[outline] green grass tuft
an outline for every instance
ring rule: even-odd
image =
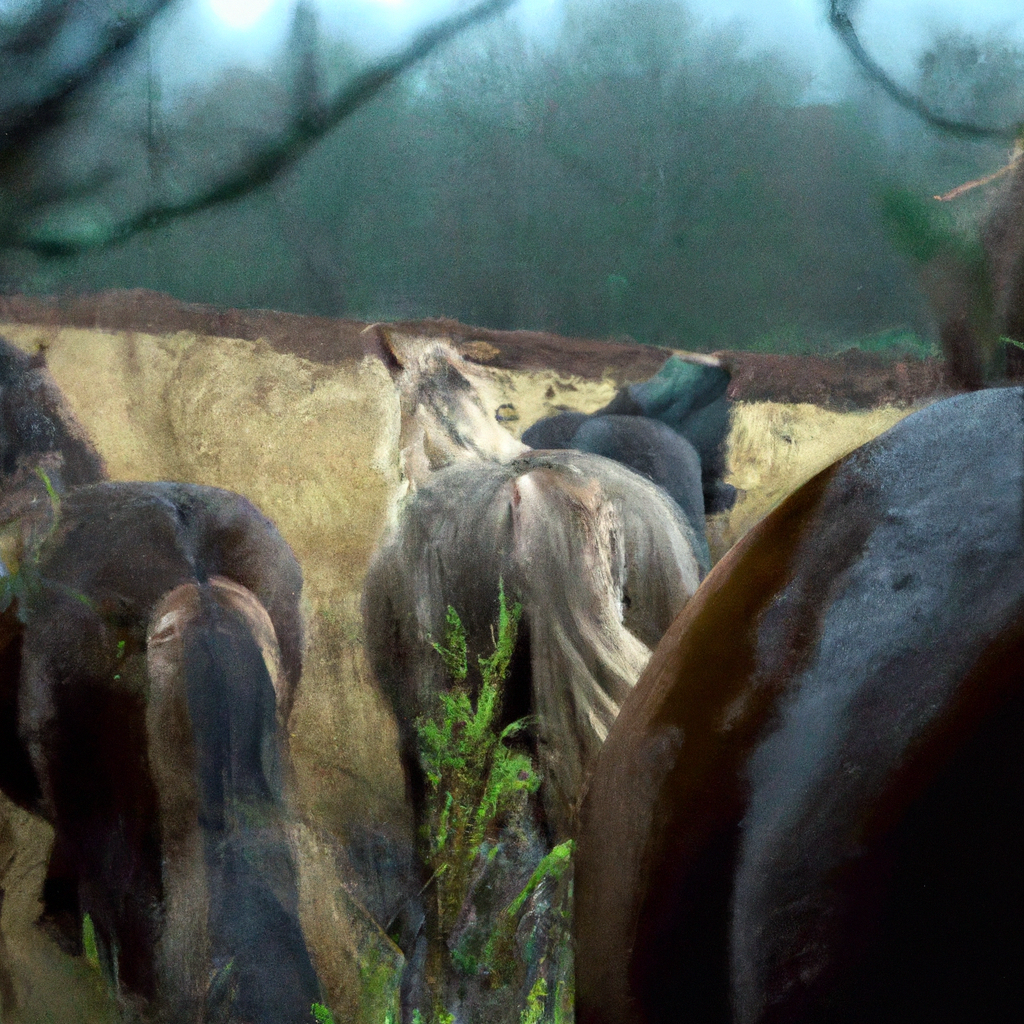
[[[82,942],[85,959],[96,970],[100,970],[100,961],[96,937],[95,927],[90,915],[86,913],[83,917],[82,926]]]

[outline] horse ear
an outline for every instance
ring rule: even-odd
[[[386,326],[380,323],[369,324],[361,333],[365,336],[365,352],[381,359],[394,379],[404,370],[404,364],[398,356],[391,342],[390,336]]]

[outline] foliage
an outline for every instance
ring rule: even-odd
[[[86,913],[83,917],[82,928],[82,941],[84,956],[92,968],[96,970],[100,970],[100,962],[96,937],[95,927],[90,915]]]
[[[372,945],[362,949],[358,958],[360,984],[359,1007],[359,1020],[376,1024],[400,1024],[401,1019],[400,1000],[400,986],[401,968],[397,968],[393,960],[385,956],[379,946]]]
[[[922,264],[946,255],[967,266],[979,266],[984,258],[980,242],[964,235],[953,221],[946,208],[927,200],[904,188],[889,188],[882,193],[880,203],[885,221],[899,250],[915,262]]]
[[[311,1007],[312,1014],[318,1024],[334,1024],[334,1018],[329,1008],[322,1004],[318,1003],[313,1003]]]
[[[58,528],[60,520],[60,498],[46,472],[38,466],[35,471],[44,486],[50,505],[46,529],[32,531],[22,551],[17,565],[0,578],[0,613],[5,612],[12,602],[17,601],[17,616],[24,624],[30,606],[40,593],[43,585],[38,568],[40,551],[44,543]],[[16,529],[22,530],[19,519],[14,525]]]
[[[547,991],[547,985],[544,978],[539,978],[531,989],[527,1001],[527,1006],[522,1013],[520,1019],[520,1024],[538,1024],[543,1018],[543,1013]]]
[[[438,695],[440,713],[437,718],[422,717],[416,721],[422,765],[430,791],[421,844],[433,892],[428,922],[429,959],[428,976],[434,978],[431,1012],[437,1024],[443,1024],[444,998],[441,982],[447,972],[448,953],[446,941],[469,894],[473,870],[488,838],[524,795],[536,791],[540,783],[528,756],[512,750],[506,742],[526,725],[520,720],[497,731],[503,685],[514,650],[522,607],[517,603],[510,610],[500,581],[498,634],[492,655],[478,658],[481,683],[474,702],[465,684],[468,668],[465,630],[455,608],[448,608],[443,643],[433,643],[453,680],[453,688]]]
[[[445,979],[454,976],[487,976],[492,986],[508,986],[526,969],[536,972],[521,1019],[531,1024],[542,1019],[548,1002],[571,1006],[571,985],[567,977],[547,978],[543,969],[552,941],[566,945],[571,894],[571,841],[558,845],[539,861],[523,890],[506,907],[498,909],[492,933],[481,946],[452,943],[453,930],[465,908],[481,871],[490,870],[500,849],[496,839],[502,827],[526,811],[526,798],[537,790],[540,780],[527,756],[508,747],[508,741],[523,730],[524,720],[499,728],[502,690],[514,652],[521,607],[507,605],[503,583],[499,580],[499,616],[493,653],[478,659],[480,684],[474,698],[467,687],[468,661],[465,630],[455,609],[448,607],[443,641],[433,644],[454,683],[451,689],[438,695],[439,713],[435,718],[422,717],[416,722],[422,763],[429,790],[421,844],[432,891],[427,917],[430,1006],[413,1017],[420,1024],[450,1024],[452,1017],[445,1005]],[[515,934],[529,903],[536,917],[525,952],[532,965],[516,964]],[[544,884],[556,892],[551,901],[537,899]],[[564,956],[558,961],[566,975],[568,961]]]
[[[570,335],[621,336],[691,349],[738,348],[794,333],[813,351],[826,343],[835,350],[882,330],[923,330],[926,324],[915,273],[890,241],[876,199],[878,182],[890,179],[927,197],[994,168],[992,146],[936,143],[917,126],[892,128],[873,93],[857,103],[807,103],[804,80],[781,60],[756,51],[733,32],[714,34],[696,24],[678,3],[615,1],[603,5],[570,3],[560,31],[539,46],[507,22],[470,33],[345,122],[270,192],[168,227],[96,257],[41,268],[31,286],[42,291],[96,290],[115,285],[155,287],[189,300],[376,319],[444,313],[489,327],[544,327]],[[242,150],[261,129],[288,113],[284,84],[273,70],[240,69],[203,103],[185,103],[165,112],[176,150],[202,173],[233,138]],[[323,53],[323,76],[344,63],[346,81],[357,63],[350,48]],[[992,73],[962,60],[956,74],[983,77]],[[1008,73],[978,93],[978,104],[997,94]]]
[[[527,884],[514,901],[507,909],[507,915],[511,917],[518,914],[526,900],[545,878],[550,878],[556,881],[560,880],[570,868],[575,845],[572,840],[568,840],[556,846],[541,860]]]

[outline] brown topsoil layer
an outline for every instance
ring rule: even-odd
[[[223,310],[213,306],[181,302],[161,293],[136,289],[54,297],[0,296],[0,321],[161,334],[185,331],[200,335],[264,341],[278,351],[294,354],[314,362],[330,364],[361,358],[366,349],[365,322],[258,310]],[[912,404],[950,393],[941,359],[889,359],[854,349],[831,357],[777,355],[732,351],[714,353],[732,372],[729,396],[740,401],[806,402],[838,410]],[[506,370],[549,370],[595,380],[610,374],[620,385],[643,380],[654,374],[666,358],[666,349],[630,342],[573,338],[537,331],[505,331],[467,326],[453,320],[441,318],[388,324],[399,332],[450,337],[469,359]]]

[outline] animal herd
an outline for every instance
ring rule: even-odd
[[[423,825],[426,784],[415,727],[451,683],[433,647],[452,605],[462,615],[471,660],[490,651],[500,581],[523,607],[520,637],[502,695],[501,725],[527,716],[526,743],[543,777],[530,817],[542,849],[574,838],[575,1015],[584,1024],[926,1022],[1017,1019],[1024,980],[1024,722],[1024,389],[993,388],[930,405],[810,480],[711,568],[703,520],[736,497],[723,479],[728,375],[716,364],[671,359],[653,379],[626,389],[592,417],[569,413],[532,426],[520,443],[496,421],[484,374],[443,342],[396,349],[384,327],[372,327],[369,342],[393,375],[401,408],[401,461],[409,490],[365,577],[363,604],[367,652],[380,688],[395,714],[413,814]],[[302,570],[273,524],[239,494],[179,483],[114,483],[41,362],[0,340],[0,511],[5,535],[0,650],[0,791],[53,826],[55,838],[43,895],[44,922],[67,950],[83,952],[83,919],[92,922],[97,956],[125,1011],[139,1021],[308,1024],[324,995],[299,919],[287,721],[303,668]],[[402,1016],[411,1020],[422,985],[425,870],[404,895],[395,933],[407,957]],[[458,1022],[472,1020],[471,981],[463,978],[450,1003]],[[0,965],[2,1009],[18,997]]]

